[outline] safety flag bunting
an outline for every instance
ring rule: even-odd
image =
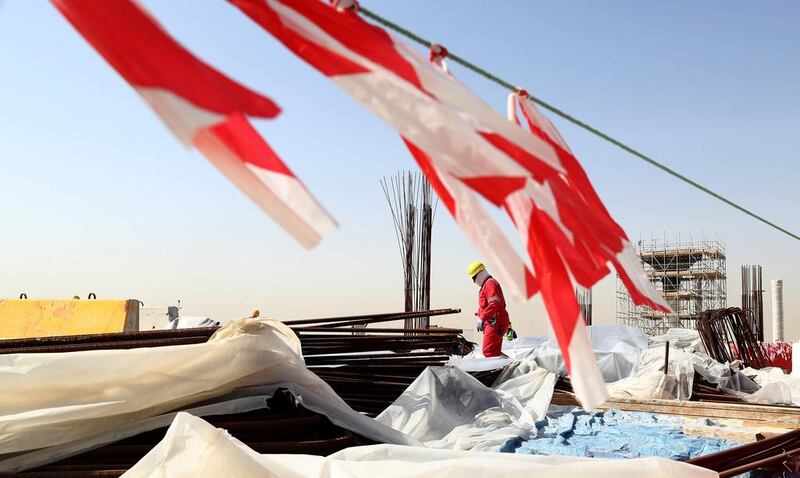
[[[327,232],[336,227],[336,223],[248,121],[246,116],[274,119],[280,112],[279,107],[271,100],[239,84],[200,60],[174,40],[156,21],[131,0],[51,0],[56,7],[74,27],[143,98],[184,145],[195,147],[245,194],[266,212],[303,246],[309,248],[315,246]]]
[[[514,294],[526,298],[540,290],[578,399],[589,409],[601,404],[608,396],[575,298],[573,281],[588,288],[609,272],[606,264],[611,263],[630,289],[634,302],[667,312],[670,308],[647,279],[622,229],[609,216],[579,165],[550,123],[543,121],[527,99],[521,104],[529,124],[529,131],[503,117],[452,77],[442,66],[443,49],[432,50],[429,61],[378,26],[365,22],[354,8],[343,8],[351,2],[337,2],[334,6],[314,0],[229,0],[250,18],[400,133],[418,164],[459,225]],[[505,210],[522,235],[533,270],[513,252],[512,248],[482,208],[480,197]]]

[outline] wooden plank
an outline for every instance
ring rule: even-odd
[[[606,410],[613,408],[628,411],[636,411],[686,417],[741,420],[741,424],[793,429],[800,428],[800,407],[785,407],[751,404],[686,401],[653,399],[619,398],[612,398],[597,409]],[[554,392],[552,403],[558,405],[579,405],[572,394],[563,392]]]

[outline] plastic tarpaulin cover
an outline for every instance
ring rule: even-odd
[[[785,373],[782,369],[775,367],[769,367],[757,370],[749,367],[742,370],[742,374],[749,377],[752,377],[759,388],[752,393],[740,393],[736,394],[751,403],[800,405],[800,377]]]
[[[681,418],[647,413],[621,411],[612,409],[605,412],[592,413],[575,408],[564,413],[548,415],[547,420],[537,423],[538,431],[537,438],[524,443],[514,452],[544,455],[561,455],[606,458],[628,459],[641,457],[656,456],[682,461],[730,448],[741,444],[718,438],[687,436],[683,431],[683,425],[687,422]]]
[[[664,478],[678,476],[689,478],[710,478],[718,476],[715,472],[694,466],[661,458],[645,458],[626,460],[607,460],[567,457],[546,457],[526,455],[453,451],[391,445],[378,445],[349,448],[326,457],[302,455],[259,455],[223,430],[217,429],[200,419],[181,412],[176,418],[162,441],[123,476],[127,478],[200,478],[226,476],[241,478],[259,477],[290,478],[444,478],[485,477],[534,478],[538,477],[581,478],[588,476],[595,478]]]
[[[696,352],[705,353],[705,349],[703,345],[698,331],[690,329],[680,328],[669,328],[665,334],[657,336],[650,337],[650,345],[653,346],[659,345],[663,346],[665,342],[670,341],[670,346],[688,352]]]
[[[181,329],[192,328],[213,327],[220,326],[219,322],[206,317],[196,316],[180,316],[169,321],[162,329]]]
[[[510,440],[517,438],[527,439],[535,428],[534,422],[542,416],[531,415],[548,408],[556,378],[552,374],[533,366],[521,370],[494,390],[485,386],[468,374],[455,367],[428,367],[403,393],[399,398],[376,418],[379,422],[404,433],[424,443],[427,447],[465,450],[498,451]],[[518,391],[528,407],[522,405],[516,395]]]
[[[599,369],[606,383],[614,382],[629,376],[639,359],[640,354],[648,348],[648,338],[642,331],[628,326],[608,325],[596,325],[588,327],[589,336]],[[541,337],[521,337],[515,340],[503,342],[503,352],[513,360],[535,360],[538,365],[561,376],[566,376],[566,370],[564,360],[557,343],[553,338]]]
[[[305,407],[329,417],[336,424],[381,442],[417,445],[417,441],[352,410],[327,384],[305,367],[299,340],[291,330],[279,322],[268,320],[241,319],[233,321],[216,332],[207,343],[176,346],[122,350],[99,350],[46,354],[10,354],[0,356],[0,455],[62,444],[93,436],[213,398],[222,396],[242,387],[269,385],[286,388],[296,396]]]

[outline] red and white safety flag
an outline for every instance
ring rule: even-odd
[[[592,408],[603,402],[607,395],[574,294],[574,282],[589,288],[609,272],[607,264],[611,263],[627,283],[635,302],[668,311],[669,307],[642,274],[637,276],[638,259],[632,262],[625,233],[610,218],[560,136],[530,110],[529,131],[503,117],[453,78],[443,66],[444,48],[434,49],[429,60],[379,27],[365,22],[354,9],[336,8],[316,0],[229,0],[302,59],[309,63],[400,133],[419,165],[455,219],[514,295],[525,298],[540,290],[577,395],[585,407]],[[479,203],[481,197],[506,211],[522,235],[532,267],[518,257]]]
[[[131,85],[153,109],[184,145],[196,147],[243,192],[275,220],[304,247],[310,248],[316,245],[327,232],[336,227],[336,223],[252,126],[245,117],[274,118],[280,113],[279,107],[269,99],[239,84],[197,58],[177,42],[148,14],[132,0],[51,0],[57,8],[75,28]]]

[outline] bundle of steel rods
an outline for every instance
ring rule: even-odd
[[[745,402],[742,398],[719,389],[714,385],[708,382],[695,372],[695,373],[692,385],[692,392],[690,400],[706,402]]]
[[[689,463],[715,471],[719,473],[720,478],[726,478],[735,476],[755,470],[771,470],[777,472],[768,476],[783,476],[782,472],[788,471],[793,477],[799,470],[797,459],[800,455],[800,428],[784,434],[740,446],[689,460]]]
[[[451,355],[469,353],[472,345],[463,338],[461,329],[434,327],[410,329],[382,325],[392,322],[404,323],[408,320],[460,313],[459,309],[438,309],[421,311],[293,320],[283,322],[298,335],[307,367],[319,375],[355,410],[374,415],[388,407],[427,366],[440,366],[445,364]],[[119,333],[0,340],[0,354],[25,353],[50,353],[105,349],[125,349],[203,343],[216,331],[216,327]],[[490,374],[482,374],[483,380],[490,380]]]
[[[296,399],[285,390],[280,390],[264,403],[264,407],[253,411],[235,414],[207,416],[203,418],[214,426],[227,430],[231,435],[245,443],[258,453],[297,453],[317,455],[327,455],[351,446],[373,443],[333,424],[325,417],[298,406]],[[0,478],[15,476],[34,478],[101,478],[119,477],[154,447],[164,436],[166,427],[149,431],[91,450],[58,461],[23,473],[0,473]]]
[[[697,320],[697,328],[708,354],[717,361],[723,363],[730,363],[740,359],[744,365],[759,369],[765,367],[768,363],[765,358],[760,344],[750,325],[752,321],[747,318],[744,311],[740,308],[728,308],[704,311]]]
[[[431,261],[432,226],[438,201],[432,190],[431,185],[421,173],[409,172],[400,172],[396,176],[382,179],[381,185],[388,203],[395,227],[396,237],[400,252],[404,276],[404,299],[406,311],[419,310],[426,310],[430,308]],[[405,320],[405,328],[420,328],[429,326],[429,317],[421,316]]]
[[[369,325],[402,320],[405,325],[417,318],[457,313],[457,309],[435,310],[387,314],[358,318],[351,317],[343,318],[310,319],[286,322],[300,338],[307,367],[328,383],[346,403],[356,410],[371,416],[376,415],[388,407],[419,375],[428,366],[440,366],[445,364],[451,355],[467,353],[472,346],[463,338],[461,329],[433,327],[412,328],[365,327]]]
[[[400,396],[428,365],[444,365],[452,354],[469,352],[472,345],[463,338],[461,329],[434,327],[411,329],[392,327],[392,322],[459,313],[459,309],[440,309],[423,311],[293,320],[284,322],[294,331],[300,340],[306,365],[323,379],[354,409],[373,416],[381,412]],[[209,417],[209,423],[222,427],[260,453],[295,453],[328,454],[349,446],[366,443],[364,439],[331,424],[326,418],[302,409],[293,401],[280,394],[272,399],[264,410],[236,415]],[[205,343],[218,327],[186,329],[0,340],[0,354],[29,353],[51,353],[106,349],[124,349]],[[23,474],[33,477],[118,477],[163,438],[164,428],[138,435]],[[476,373],[480,381],[491,384],[498,371]],[[14,475],[0,473],[0,477]]]
[[[741,297],[742,309],[747,312],[747,318],[751,320],[751,326],[754,334],[759,341],[764,341],[763,299],[762,272],[762,267],[759,265],[741,265],[742,292]]]

